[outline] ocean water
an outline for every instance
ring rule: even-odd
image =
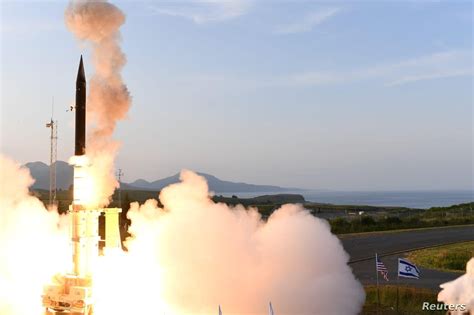
[[[281,193],[293,193],[303,195],[307,201],[322,203],[328,203],[340,205],[360,205],[383,206],[397,206],[426,209],[431,207],[440,206],[447,206],[474,201],[474,191],[463,190],[441,191],[320,191],[302,190],[300,191],[287,191]],[[228,196],[235,195],[239,197],[246,198],[269,194],[277,194],[274,192],[239,193],[224,193],[221,195]]]

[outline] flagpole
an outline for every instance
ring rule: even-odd
[[[379,314],[380,301],[379,290],[379,280],[377,264],[378,260],[378,256],[376,252],[375,254],[376,270],[376,277],[377,295],[377,314]]]
[[[400,263],[398,258],[397,273],[397,294],[396,307],[396,311],[398,315],[399,313],[399,273],[400,275],[399,270]]]

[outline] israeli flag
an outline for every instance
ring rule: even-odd
[[[412,278],[419,279],[420,275],[420,272],[418,268],[413,264],[407,260],[398,258],[398,275],[399,277]]]

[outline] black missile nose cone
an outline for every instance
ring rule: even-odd
[[[81,55],[76,84],[75,111],[75,155],[79,156],[85,154],[86,142],[86,81],[83,63],[82,55]]]
[[[86,82],[85,73],[83,65],[83,62],[82,55],[81,55],[79,67],[77,77],[76,82]]]

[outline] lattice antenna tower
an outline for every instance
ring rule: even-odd
[[[58,121],[54,119],[54,97],[52,100],[52,113],[50,121],[46,125],[47,128],[50,128],[50,172],[49,203],[50,208],[54,207],[57,203],[57,186],[56,179],[57,145],[57,137]]]
[[[119,201],[118,200],[119,207],[120,209],[122,205],[121,202],[122,202],[121,195],[121,180],[124,175],[125,174],[121,171],[123,170],[119,168],[117,171],[116,175],[119,183],[118,193],[118,197]]]

